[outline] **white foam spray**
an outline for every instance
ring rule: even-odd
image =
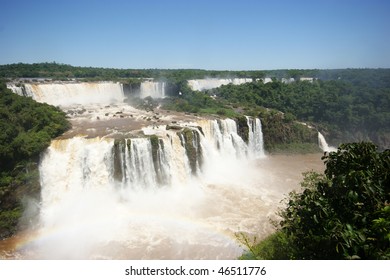
[[[191,88],[192,90],[201,91],[215,88],[219,87],[223,85],[231,84],[238,85],[245,83],[252,82],[252,78],[227,78],[223,79],[215,78],[211,78],[207,79],[198,79],[188,80],[188,84]]]
[[[321,150],[325,152],[332,152],[337,151],[337,148],[333,147],[334,146],[329,146],[324,136],[319,132],[318,133],[318,143]]]

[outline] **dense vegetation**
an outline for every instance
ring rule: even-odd
[[[5,65],[0,65],[0,78],[39,78],[68,79],[74,79],[72,78],[83,79],[110,80],[138,78],[152,78],[168,80],[175,83],[182,82],[191,79],[210,77],[245,77],[260,78],[265,75],[265,71],[212,71],[197,69],[117,69],[107,68],[85,67],[78,67],[52,62],[54,63],[46,63],[24,64],[24,63]]]
[[[320,174],[312,172],[308,173],[302,184],[302,191],[290,193],[285,209],[280,212],[281,219],[277,232],[258,244],[253,245],[247,236],[243,235],[240,236],[244,244],[248,246],[249,252],[242,258],[275,259],[390,259],[390,149],[379,153],[375,145],[365,142],[360,143],[342,144],[337,151],[323,157],[326,167],[324,174]]]
[[[0,238],[11,234],[16,230],[19,218],[21,217],[23,205],[23,199],[27,196],[36,197],[39,193],[39,184],[37,166],[40,152],[44,150],[49,145],[52,138],[57,136],[65,131],[69,126],[64,113],[52,106],[38,103],[29,98],[22,97],[15,94],[8,90],[3,82],[0,82],[0,201],[1,205],[0,210]]]
[[[272,83],[253,82],[240,85],[226,85],[208,92],[237,106],[252,108],[256,105],[279,110],[287,114],[292,118],[311,123],[329,134],[329,138],[337,145],[342,142],[369,140],[375,142],[382,148],[390,147],[390,87],[385,86],[387,79],[380,84],[374,86],[362,80],[360,86],[342,80],[318,81],[311,82],[295,82],[287,84],[276,81]]]

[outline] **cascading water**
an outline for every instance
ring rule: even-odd
[[[250,154],[252,157],[257,158],[261,158],[265,156],[263,138],[262,128],[260,119],[256,118],[255,119],[247,117],[246,116],[247,120],[249,129],[249,139],[248,143]]]
[[[137,189],[157,188],[160,185],[169,185],[171,174],[174,170],[170,167],[170,163],[169,159],[171,158],[169,151],[164,149],[165,145],[162,139],[152,138],[133,138],[114,143],[114,159],[118,159],[113,168],[114,176],[120,182],[122,188]],[[120,174],[120,176],[115,176],[115,175]]]
[[[165,98],[165,89],[166,85],[165,82],[145,81],[141,83],[140,90],[140,98],[144,98],[148,96],[149,96],[155,99],[161,98]]]
[[[247,203],[256,197],[259,190],[253,189],[255,177],[247,157],[256,148],[254,135],[250,136],[248,145],[237,133],[237,123],[231,119],[219,120],[205,120],[187,126],[178,131],[157,127],[154,134],[139,138],[75,138],[54,140],[43,156],[40,166],[42,193],[40,237],[29,245],[28,249],[35,251],[39,258],[191,258],[234,258],[242,252],[234,239],[233,233],[240,230],[251,232],[260,229],[252,223],[256,218],[243,218],[236,214],[235,205],[242,197]],[[240,212],[249,214],[255,209],[267,205],[266,201],[256,206],[250,203],[246,206],[240,205]],[[255,126],[260,124],[257,120],[247,118],[253,134],[262,132]],[[218,198],[218,206],[214,201]]]
[[[22,86],[14,84],[7,84],[7,88],[11,90],[13,92],[21,96],[22,96],[26,95],[25,90],[23,84]]]
[[[78,193],[94,189],[109,189],[112,184],[112,179],[110,175],[112,172],[112,164],[110,163],[113,159],[112,148],[114,142],[113,139],[102,139],[98,138],[90,139],[75,137],[75,138],[60,140],[54,140],[43,156],[40,165],[40,175],[42,191],[42,215],[46,216],[50,205],[62,199],[64,195],[69,194]]]
[[[247,147],[243,140],[237,133],[237,125],[235,121],[231,119],[227,119],[223,120],[217,120],[213,121],[212,131],[215,136],[214,141],[221,151],[225,154],[230,156],[234,156],[241,157],[247,153]]]
[[[334,146],[329,146],[324,136],[319,132],[318,133],[318,143],[321,150],[325,152],[330,152],[337,151],[337,148],[333,147]]]
[[[120,83],[108,82],[78,83],[64,82],[66,83],[53,83],[47,84],[43,83],[31,84],[28,83],[24,84],[23,88],[9,85],[8,87],[16,93],[21,95],[25,95],[31,97],[35,100],[42,103],[46,103],[57,106],[67,106],[73,104],[113,103],[122,102],[124,99],[124,95],[122,86]]]
[[[248,146],[237,133],[237,126],[235,121],[231,119],[219,120],[211,120],[202,122],[199,127],[188,127],[179,132],[175,132],[164,130],[165,134],[162,138],[155,135],[148,137],[117,140],[109,138],[96,138],[88,139],[77,137],[61,140],[55,140],[45,154],[41,164],[43,190],[52,185],[58,179],[61,183],[55,185],[59,188],[56,193],[60,190],[93,188],[106,186],[115,181],[120,181],[122,187],[133,189],[139,188],[144,189],[157,187],[161,185],[170,185],[172,176],[176,182],[185,183],[189,180],[188,174],[199,174],[202,169],[203,162],[212,160],[219,157],[231,158],[235,160],[246,157],[248,150],[259,156],[264,156],[263,144],[258,141],[262,139],[261,131],[260,120],[247,118],[250,125]],[[178,166],[185,170],[180,173]],[[177,175],[181,173],[186,175]]]
[[[237,78],[215,79],[211,78],[209,79],[200,79],[188,80],[188,84],[191,88],[192,90],[201,91],[215,88],[219,87],[223,85],[232,84],[237,85],[245,83],[252,82],[252,78]]]
[[[46,103],[57,106],[68,106],[74,104],[80,104],[84,105],[97,103],[101,104],[120,103],[125,99],[123,85],[124,84],[112,82],[60,82],[56,83],[26,83],[22,85],[11,84],[7,84],[7,87],[17,94],[30,97],[39,102]],[[143,81],[135,93],[130,91],[129,95],[134,95],[144,98],[149,96],[153,98],[165,98],[166,94],[165,92],[166,84],[165,82],[148,81]]]

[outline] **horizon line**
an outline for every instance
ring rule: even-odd
[[[190,70],[213,71],[225,71],[234,72],[245,71],[249,72],[262,71],[275,71],[298,70],[320,70],[318,71],[325,70],[323,71],[332,70],[390,70],[390,67],[358,67],[324,68],[286,68],[264,69],[239,69],[235,70],[231,69],[218,69],[196,68],[137,68],[126,68],[116,67],[94,66],[86,66],[74,65],[66,63],[53,61],[49,62],[34,62],[30,63],[22,62],[17,62],[5,64],[0,64],[0,66],[9,66],[22,64],[23,65],[46,64],[53,64],[73,67],[84,68],[110,69],[115,70],[175,70]]]

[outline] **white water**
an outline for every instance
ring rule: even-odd
[[[149,96],[155,99],[160,98],[165,98],[165,89],[166,85],[165,82],[145,81],[141,83],[140,90],[140,98],[144,98],[148,96]]]
[[[239,158],[244,156],[247,152],[247,148],[244,142],[241,138],[237,133],[237,127],[235,121],[230,119],[226,119],[224,120],[216,120],[212,121],[210,126],[212,138],[214,143],[214,147],[219,151],[226,157],[235,159],[236,157]]]
[[[262,127],[260,119],[256,118],[254,119],[247,117],[248,124],[249,128],[249,144],[248,142],[250,154],[252,158],[261,158],[265,157],[263,138]]]
[[[14,84],[7,84],[7,88],[11,90],[15,93],[21,96],[23,96],[24,95],[23,90],[22,88]]]
[[[115,148],[114,138],[86,138],[75,137],[70,139],[54,140],[42,158],[40,166],[42,193],[40,224],[38,238],[23,249],[34,253],[34,258],[77,259],[94,258],[165,259],[169,258],[188,259],[235,259],[242,251],[234,237],[234,233],[240,231],[251,233],[269,230],[267,215],[270,215],[270,195],[276,195],[266,186],[259,186],[263,173],[256,171],[254,162],[249,160],[249,152],[257,147],[253,136],[248,145],[238,135],[235,120],[204,120],[194,124],[201,127],[204,135],[196,128],[191,128],[198,138],[202,161],[198,162],[196,175],[192,172],[187,154],[181,138],[176,131],[166,130],[163,126],[149,129],[159,136],[160,140],[157,151],[157,160],[153,160],[152,146],[149,138],[134,138],[123,141]],[[258,225],[258,211],[263,211],[264,221]],[[115,175],[119,169],[121,176]],[[253,124],[259,124],[256,119]]]
[[[188,80],[188,84],[191,88],[192,90],[201,91],[215,88],[219,87],[223,85],[232,84],[237,85],[245,83],[252,82],[252,78],[237,78],[225,79],[211,78],[209,79],[200,79]]]
[[[76,104],[88,105],[91,104],[111,104],[121,102],[124,100],[124,95],[122,83],[108,82],[88,82],[84,83],[70,82],[56,83],[28,83],[24,84],[24,92],[22,87],[13,84],[9,84],[6,86],[18,95],[25,95],[31,97],[38,102],[51,104],[57,106],[68,106]],[[144,98],[149,96],[153,98],[165,98],[166,94],[165,95],[166,82],[142,81],[140,87],[139,97]]]
[[[321,150],[325,152],[332,152],[337,151],[337,148],[333,147],[334,146],[329,146],[327,142],[326,141],[325,137],[319,132],[318,133],[318,143]]]
[[[16,93],[20,95],[24,94],[39,102],[57,106],[67,106],[75,104],[84,104],[82,105],[101,103],[107,104],[121,102],[124,100],[123,89],[121,83],[107,82],[75,83],[67,83],[54,83],[46,84],[42,83],[32,84],[28,83],[24,84],[25,94],[20,87],[18,87],[9,85],[8,87]]]

